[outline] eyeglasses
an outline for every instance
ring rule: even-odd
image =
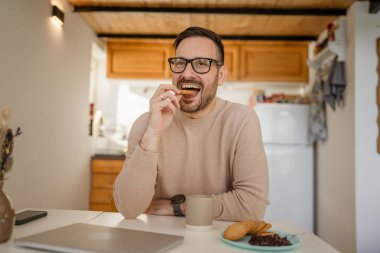
[[[213,62],[219,67],[223,65],[220,61],[208,58],[199,58],[187,59],[179,57],[174,57],[176,58],[168,58],[168,63],[169,61],[170,68],[173,73],[181,73],[185,70],[188,63],[191,63],[191,65],[194,71],[199,74],[204,74],[210,71],[211,65]]]

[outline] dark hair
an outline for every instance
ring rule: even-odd
[[[221,40],[220,36],[214,32],[210,30],[200,27],[189,27],[178,35],[174,42],[174,48],[177,49],[177,48],[181,42],[183,40],[190,37],[204,37],[208,38],[214,42],[217,47],[219,55],[219,62],[220,60],[223,65],[224,63],[224,47]]]

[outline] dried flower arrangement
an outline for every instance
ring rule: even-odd
[[[3,180],[4,176],[4,174],[10,171],[12,167],[13,163],[13,155],[12,157],[14,143],[13,142],[14,138],[22,133],[20,128],[19,126],[14,134],[12,130],[12,129],[8,127],[8,122],[10,114],[9,109],[5,108],[3,108],[1,112],[0,123],[0,176],[0,180]]]

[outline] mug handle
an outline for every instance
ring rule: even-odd
[[[222,203],[218,201],[214,201],[216,200],[213,201],[219,204],[220,204],[221,208],[221,210],[219,214],[220,215],[218,215],[213,218],[217,218],[221,216],[223,212],[224,208]]]

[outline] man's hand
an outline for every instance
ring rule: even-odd
[[[180,107],[179,101],[181,97],[180,91],[178,90],[176,86],[168,84],[161,84],[151,98],[150,100],[149,119],[147,128],[144,133],[141,140],[140,145],[141,148],[148,152],[158,152],[158,144],[162,133],[171,123],[175,114],[177,108],[181,108]]]
[[[158,215],[167,216],[173,216],[174,214],[173,208],[171,202],[171,200],[165,199],[155,199],[154,201],[153,199],[149,207],[145,213],[148,214]],[[185,213],[184,203],[181,203],[180,207],[183,213]]]
[[[171,203],[171,201],[167,199],[155,199],[157,200],[152,200],[152,201],[147,211],[145,212],[148,214],[158,215],[162,215],[167,216],[174,215],[173,210]]]

